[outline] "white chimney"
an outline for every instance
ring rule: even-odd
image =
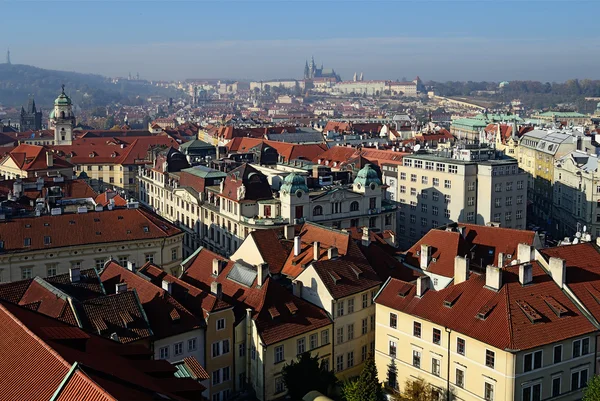
[[[53,167],[53,155],[51,151],[47,151],[46,153],[46,157],[47,167]]]
[[[334,246],[327,250],[327,255],[329,260],[334,259],[338,257],[338,248]]]
[[[292,282],[293,286],[293,295],[300,298],[302,297],[302,293],[303,285],[302,281],[296,280],[295,280]]]
[[[212,262],[212,274],[215,278],[216,277],[221,273],[223,265],[223,263],[220,259],[214,258]]]
[[[460,256],[456,256],[454,262],[454,284],[460,284],[468,279],[469,271],[469,259],[465,257]]]
[[[504,265],[504,254],[500,252],[499,254],[498,252],[498,267],[502,268]]]
[[[320,255],[320,242],[316,241],[313,244],[313,260],[317,261],[319,259]]]
[[[222,284],[218,282],[215,281],[211,283],[211,292],[218,300],[222,299]]]
[[[422,276],[417,278],[416,287],[416,296],[420,298],[421,297],[422,297],[428,288],[429,286],[429,276]]]
[[[295,230],[295,226],[293,225],[286,225],[284,228],[284,238],[287,240],[291,240],[294,238]]]
[[[551,257],[549,261],[549,270],[551,275],[553,279],[560,288],[563,288],[566,281],[566,261],[562,259],[554,257]]]
[[[166,280],[163,280],[162,283],[162,289],[166,291],[170,294],[172,293],[172,283]]]
[[[269,272],[268,264],[267,263],[263,263],[257,266],[257,285],[258,287],[262,287],[268,276]]]
[[[517,258],[519,261],[519,263],[524,263],[532,261],[532,255],[533,247],[527,244],[521,243],[518,244],[517,253]]]
[[[301,240],[300,236],[295,236],[294,239],[294,256],[298,256],[300,254],[301,250]]]
[[[430,262],[431,258],[431,248],[430,246],[426,244],[422,244],[421,246],[420,257],[420,268],[423,270],[427,270],[427,268]]]
[[[362,230],[362,239],[361,237],[362,244],[363,246],[368,247],[370,244],[370,231],[369,227],[363,227]]]
[[[502,285],[502,269],[499,268],[492,265],[488,265],[486,269],[486,287],[487,287],[496,291],[499,291]]]
[[[128,270],[135,273],[136,269],[136,267],[135,262],[130,261],[128,260],[126,264],[126,266],[127,270]]]
[[[74,267],[70,269],[70,281],[73,283],[79,282],[80,280],[80,268],[78,267]]]
[[[531,283],[533,278],[532,275],[532,267],[531,263],[524,263],[519,266],[519,281],[521,285],[525,285]]]
[[[117,283],[116,286],[116,294],[119,294],[127,291],[127,283]]]

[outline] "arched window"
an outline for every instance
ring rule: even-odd
[[[63,118],[65,118],[65,113],[66,112],[62,111],[60,113],[61,118],[65,119]]]
[[[353,212],[358,211],[359,209],[359,202],[357,201],[353,201],[350,206],[350,211]]]
[[[318,205],[314,207],[313,211],[313,215],[315,216],[319,216],[323,215],[323,210],[322,206]]]

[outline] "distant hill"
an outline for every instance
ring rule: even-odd
[[[62,83],[66,86],[66,91],[75,104],[83,108],[89,108],[108,105],[117,102],[128,105],[139,104],[149,95],[175,96],[178,91],[161,88],[147,84],[142,84],[135,81],[122,81],[116,84],[112,83],[110,79],[99,75],[43,69],[26,65],[0,64],[0,105],[17,107],[26,106],[29,97],[34,96],[37,105],[46,110],[51,108],[54,100],[60,92]]]

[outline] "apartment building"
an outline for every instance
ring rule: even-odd
[[[600,237],[600,175],[598,169],[598,156],[576,150],[568,153],[554,162],[552,221],[552,231],[556,238],[571,237],[578,232],[582,233],[585,226],[587,233],[595,237]]]
[[[9,152],[0,162],[0,173],[5,179],[28,178],[35,179],[39,177],[65,177],[69,180],[73,178],[74,172],[74,166],[63,158],[55,156],[50,148],[46,146],[39,146],[35,145],[21,144]]]
[[[260,401],[278,399],[285,396],[286,390],[282,374],[283,367],[305,351],[318,356],[325,365],[331,367],[333,333],[331,320],[326,311],[291,293],[270,276],[269,267],[265,264],[254,266],[242,260],[225,260],[214,253],[202,248],[186,261],[186,268],[181,280],[205,291],[211,289],[213,293],[221,294],[222,299],[234,306],[235,317],[233,347],[231,351],[234,358],[234,364],[227,377],[227,381],[231,380],[235,385],[236,391],[251,389]],[[226,398],[217,398],[213,396],[212,401],[222,401]]]
[[[375,356],[380,379],[390,388],[402,390],[407,379],[423,378],[440,398],[451,392],[457,399],[479,401],[521,400],[526,401],[547,399],[578,400],[589,378],[594,374],[596,361],[595,340],[598,330],[572,300],[562,290],[562,278],[566,274],[563,260],[552,259],[546,265],[534,260],[502,268],[489,265],[484,275],[469,271],[465,264],[458,264],[455,270],[454,285],[438,291],[431,290],[429,277],[422,277],[411,283],[390,278],[376,297],[376,349]],[[396,368],[397,374],[387,375],[392,363]]]
[[[398,166],[398,191],[396,199],[399,204],[397,231],[401,246],[409,247],[431,229],[452,222],[476,224],[486,224],[491,223],[509,228],[525,228],[527,206],[526,197],[527,180],[523,171],[518,168],[516,160],[510,159],[498,160],[470,161],[460,160],[424,154],[404,155],[402,166]]]
[[[59,208],[52,209],[52,214],[33,217],[6,219],[0,222],[0,281],[6,282],[32,278],[36,276],[45,277],[69,272],[72,267],[92,266],[101,269],[106,261],[113,258],[124,266],[130,263],[139,266],[148,261],[155,263],[170,272],[178,273],[180,268],[183,233],[169,222],[142,208],[138,208],[136,203],[130,203],[126,207],[120,208],[108,206],[106,210],[99,205],[91,212],[86,207],[78,208],[78,212],[64,212]]]
[[[154,285],[167,288],[174,299],[199,318],[203,317],[205,324],[204,338],[196,343],[193,337],[187,335],[171,344],[165,344],[155,350],[156,358],[162,358],[176,361],[186,354],[175,355],[179,350],[190,353],[194,351],[194,346],[205,357],[198,360],[207,374],[204,384],[206,389],[203,395],[210,401],[224,401],[241,388],[236,378],[237,377],[234,356],[239,351],[234,342],[235,317],[232,305],[224,301],[222,292],[217,283],[211,285],[211,289],[203,290],[184,281],[166,272],[153,264],[148,263],[138,270],[138,274],[148,280]],[[220,264],[224,264],[223,259],[213,259],[212,263]]]
[[[534,130],[524,134],[519,141],[518,154],[519,167],[528,173],[529,180],[527,188],[527,198],[531,204],[529,211],[529,222],[538,225],[547,229],[551,228],[549,222],[551,215],[553,200],[554,169],[555,161],[568,153],[577,149],[577,138],[580,133],[568,131],[546,130]]]

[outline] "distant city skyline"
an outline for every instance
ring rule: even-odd
[[[594,25],[581,20],[581,15],[595,15],[600,9],[600,4],[592,1],[496,1],[421,1],[325,2],[284,0],[276,2],[211,1],[207,2],[38,2],[10,1],[3,3],[3,31],[12,33],[0,36],[0,48],[4,53],[10,47],[12,64],[28,64],[43,68],[100,74],[113,77],[140,74],[140,78],[156,80],[179,80],[190,78],[255,79],[302,78],[305,60],[313,56],[317,63],[336,70],[344,80],[351,80],[354,72],[363,72],[366,80],[413,78],[418,75],[425,80],[496,81],[513,80],[563,81],[572,78],[600,79],[600,39]]]

